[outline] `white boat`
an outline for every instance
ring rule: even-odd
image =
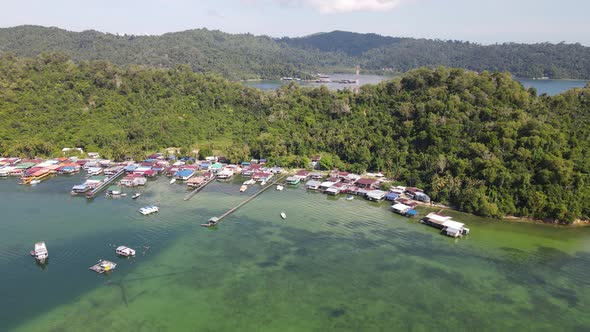
[[[242,185],[240,188],[240,192],[243,192],[247,190],[247,185]]]
[[[262,181],[261,184],[262,186],[266,185],[267,181]]]
[[[176,182],[176,178],[172,178],[170,181],[170,184],[174,184]]]
[[[250,179],[246,181],[242,184],[246,185],[250,185],[255,184],[256,181],[252,179]]]
[[[282,219],[286,219],[286,217],[287,217],[285,212],[281,212],[280,215]]]
[[[39,184],[41,181],[42,180],[36,179],[29,182],[31,183],[29,184],[34,185]]]
[[[351,195],[347,195],[349,196],[346,196],[346,200],[350,200],[349,201],[354,199],[355,198]]]
[[[157,206],[153,205],[149,205],[139,209],[138,212],[139,212],[144,215],[148,215],[159,211],[159,209]]]
[[[33,249],[30,253],[37,261],[38,262],[42,264],[45,263],[48,257],[48,252],[46,247],[45,242],[36,242],[34,246],[34,251]]]
[[[135,193],[132,197],[132,199],[134,199],[138,198],[141,194],[142,193]]]
[[[135,256],[136,252],[134,249],[129,248],[125,246],[120,246],[116,248],[116,254],[126,257]]]
[[[284,186],[283,186],[279,184],[279,185],[276,186],[276,190],[278,191],[282,191],[284,188]]]

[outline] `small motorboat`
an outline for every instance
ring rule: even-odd
[[[144,215],[148,215],[159,211],[159,209],[157,206],[153,205],[149,205],[139,209],[138,212],[139,212]]]
[[[138,192],[139,193],[135,193],[132,197],[132,199],[136,199],[142,194]]]
[[[169,183],[172,184],[174,184],[176,182],[176,178],[172,178]]]
[[[246,181],[242,184],[246,185],[250,185],[255,184],[256,181],[252,179]]]
[[[267,181],[262,181],[261,184],[262,186],[266,185]]]
[[[276,190],[278,191],[282,191],[284,188],[284,186],[279,184],[276,186]]]
[[[48,258],[48,252],[46,247],[45,242],[36,242],[34,246],[34,250],[30,251],[31,256],[35,257],[36,261],[41,264],[44,264]]]
[[[34,185],[38,184],[42,181],[38,179],[35,179],[29,182],[31,183],[29,184]]]
[[[346,201],[347,199],[349,201],[354,199],[354,196],[350,195],[347,195],[346,197]]]
[[[120,246],[116,248],[116,254],[124,257],[128,257],[135,256],[136,251],[133,249],[129,248],[125,246]]]
[[[240,192],[243,192],[247,190],[247,185],[242,185],[240,188]]]
[[[286,219],[286,217],[287,217],[285,212],[281,212],[280,215],[282,219]]]

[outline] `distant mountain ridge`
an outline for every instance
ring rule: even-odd
[[[320,33],[298,38],[291,38],[285,37],[278,40],[294,47],[309,49],[318,49],[324,52],[341,52],[351,56],[358,56],[372,49],[388,46],[397,44],[406,38],[383,36],[373,33],[363,34],[336,30],[331,32],[324,33]]]
[[[290,46],[312,50],[345,54],[354,57],[363,68],[372,69],[388,69],[398,72],[403,72],[422,66],[434,67],[438,65],[462,68],[478,71],[507,71],[519,77],[538,77],[590,79],[590,48],[580,44],[550,43],[525,44],[511,43],[484,45],[469,42],[391,37],[374,34],[361,34],[352,32],[335,31],[327,33],[318,34],[297,38],[281,38],[280,41]]]
[[[91,30],[80,32],[73,32],[61,29],[27,25],[0,29],[0,52],[12,52],[19,56],[35,56],[43,52],[65,52],[76,60],[106,60],[119,65],[144,65],[160,67],[170,67],[176,64],[189,64],[194,71],[219,74],[229,79],[274,78],[289,76],[308,78],[317,71],[333,71],[352,70],[358,63],[365,70],[397,72],[404,72],[417,67],[449,66],[479,71],[508,71],[518,77],[538,77],[590,79],[590,48],[579,44],[520,44],[512,43],[492,45],[481,45],[468,42],[432,40],[383,36],[371,33],[365,34],[341,31],[335,31],[294,38],[274,38],[249,34],[230,34],[215,30],[199,29],[168,33],[158,36],[115,35]]]

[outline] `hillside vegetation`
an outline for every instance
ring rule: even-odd
[[[120,36],[93,31],[73,32],[60,29],[35,26],[20,26],[14,28],[0,29],[0,51],[10,51],[19,56],[36,56],[44,52],[64,52],[76,60],[105,60],[118,65],[127,65],[134,64],[158,67],[171,67],[177,64],[187,64],[196,72],[220,74],[229,79],[273,78],[291,76],[309,77],[301,70],[315,67],[339,65],[343,59],[339,57],[317,51],[302,50],[283,45],[266,36],[255,36],[248,34],[230,34],[202,29],[170,33],[159,36],[140,36],[128,35]]]
[[[414,70],[399,78],[372,86],[362,86],[358,94],[347,91],[330,91],[325,88],[301,88],[295,84],[287,85],[276,91],[265,92],[227,81],[217,76],[196,74],[187,66],[159,69],[129,66],[124,69],[103,61],[75,63],[61,54],[48,54],[32,59],[22,59],[6,53],[0,59],[0,155],[40,156],[59,155],[61,148],[73,146],[102,152],[105,156],[118,159],[129,157],[139,158],[168,146],[180,147],[189,152],[197,141],[231,140],[223,152],[234,162],[251,157],[266,157],[273,163],[289,166],[306,166],[310,155],[321,154],[323,168],[337,167],[358,172],[366,169],[383,171],[401,183],[425,188],[436,201],[449,203],[464,211],[490,216],[515,215],[571,221],[590,217],[590,87],[572,90],[557,96],[537,96],[534,90],[526,90],[507,73],[476,72],[444,68]]]
[[[0,29],[0,52],[12,52],[18,56],[36,56],[44,52],[64,52],[76,60],[104,60],[123,66],[134,64],[169,68],[178,64],[187,64],[196,72],[219,74],[228,79],[277,78],[289,75],[309,79],[315,72],[352,71],[358,63],[363,70],[376,71],[403,72],[419,67],[436,67],[441,65],[479,71],[508,71],[519,77],[537,77],[590,79],[590,48],[577,44],[504,44],[484,46],[467,42],[388,37],[374,34],[362,34],[340,31],[320,33],[305,37],[276,39],[248,34],[231,34],[203,29],[183,31],[156,36],[113,35],[94,31],[72,32],[60,29],[35,26],[19,26],[19,27]]]

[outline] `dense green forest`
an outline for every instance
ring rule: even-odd
[[[248,34],[231,34],[203,29],[183,31],[156,36],[113,35],[94,31],[72,32],[60,29],[35,26],[21,26],[0,29],[0,52],[9,51],[19,56],[36,56],[43,52],[61,51],[78,60],[105,60],[121,66],[133,64],[161,67],[171,67],[177,64],[187,64],[196,72],[219,74],[228,79],[276,78],[287,76],[306,78],[317,72],[350,71],[359,63],[364,70],[374,71],[403,72],[419,67],[435,67],[440,65],[480,71],[508,71],[519,77],[537,77],[590,79],[590,48],[577,44],[515,44],[481,45],[467,42],[388,37],[375,34],[363,34],[339,31],[321,33],[299,38],[273,38]]]
[[[321,154],[323,168],[337,167],[359,172],[366,169],[383,171],[400,183],[424,187],[436,201],[449,203],[464,211],[495,217],[512,215],[570,221],[590,218],[590,87],[572,90],[556,96],[537,95],[533,89],[526,90],[507,73],[481,72],[443,68],[414,70],[399,78],[376,85],[363,86],[358,93],[286,85],[275,91],[261,91],[211,75],[197,74],[184,65],[161,69],[133,66],[121,68],[104,61],[74,63],[64,54],[46,54],[29,60],[3,53],[0,60],[0,155],[58,156],[61,148],[73,146],[102,152],[105,156],[120,159],[130,156],[138,158],[170,146],[181,147],[188,152],[198,142],[229,141],[223,151],[230,160],[238,161],[251,157],[267,157],[271,162],[287,166],[306,166],[310,155]]]
[[[205,29],[191,30],[155,36],[113,35],[95,31],[73,32],[60,29],[35,26],[20,26],[13,28],[0,29],[0,51],[10,51],[19,56],[36,56],[43,52],[59,51],[67,53],[75,60],[105,60],[118,65],[138,64],[159,67],[171,67],[177,64],[188,64],[195,72],[215,73],[229,79],[273,78],[287,76],[311,77],[303,70],[317,67],[331,67],[341,65],[342,57],[318,51],[311,51],[293,48],[278,43],[270,37],[247,34],[230,34]]]
[[[329,33],[317,34],[300,38],[284,38],[280,40],[290,46],[310,50],[319,50],[323,52],[342,53],[352,57],[365,69],[380,69],[385,68],[398,72],[403,72],[419,67],[447,66],[480,71],[488,70],[495,71],[508,71],[518,77],[537,77],[590,79],[590,48],[577,44],[552,44],[548,43],[530,44],[507,43],[486,46],[468,42],[388,37],[375,34],[363,34],[340,31],[334,31]]]

